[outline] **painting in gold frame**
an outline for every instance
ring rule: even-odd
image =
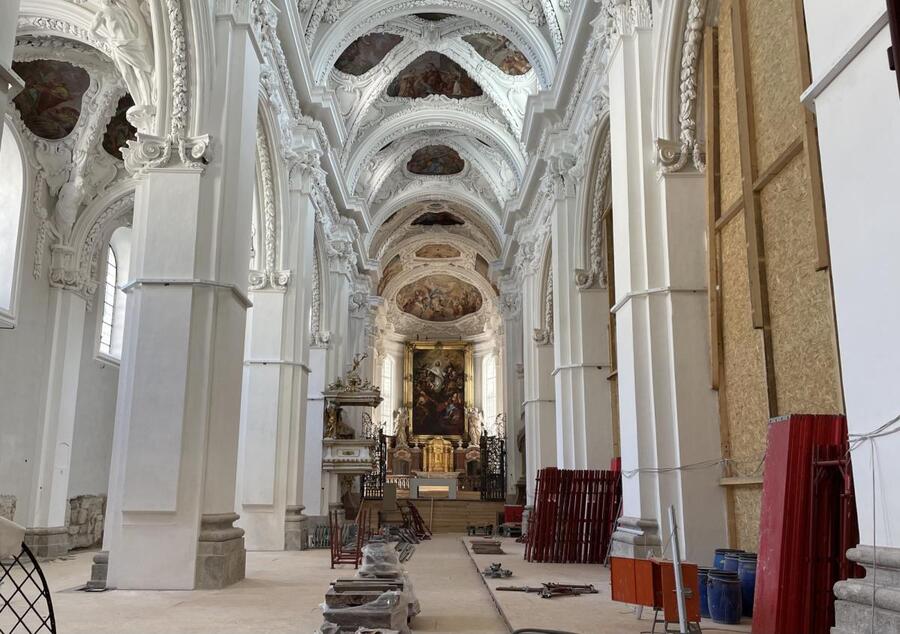
[[[408,342],[406,349],[404,372],[404,402],[411,412],[412,434],[416,442],[423,442],[436,436],[452,440],[461,440],[466,434],[466,408],[473,405],[474,392],[473,371],[473,345],[462,342]]]

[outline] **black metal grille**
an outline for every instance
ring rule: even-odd
[[[363,489],[363,498],[367,500],[379,500],[384,498],[384,488],[387,478],[387,469],[386,460],[387,456],[386,437],[381,429],[372,423],[370,417],[367,421],[364,413],[364,433],[367,438],[373,438],[376,442],[373,451],[373,471],[362,477]]]
[[[506,442],[502,436],[490,436],[482,434],[480,443],[481,457],[481,499],[487,501],[504,501],[506,497]]]
[[[45,577],[37,561],[28,547],[23,542],[21,552],[14,558],[0,562],[0,634],[21,634],[56,633],[56,623],[50,594]]]

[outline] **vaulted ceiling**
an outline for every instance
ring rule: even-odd
[[[489,263],[499,258],[503,239],[501,224],[504,205],[519,192],[528,160],[521,136],[528,98],[550,86],[562,41],[552,2],[533,0],[366,0],[300,0],[315,79],[335,93],[348,135],[340,157],[349,190],[367,204],[374,225],[366,240],[369,258],[378,263],[377,292],[383,296],[390,318],[400,330],[464,336],[479,334],[497,313],[497,293],[489,275]]]

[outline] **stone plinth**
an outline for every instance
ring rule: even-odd
[[[195,578],[195,588],[200,589],[220,589],[244,579],[245,575],[246,552],[244,547],[243,530],[232,525],[240,516],[236,513],[202,515],[197,555]]]
[[[629,517],[620,517],[617,522],[616,529],[612,536],[611,555],[616,556],[643,559],[655,554],[661,553],[661,544],[658,532],[658,523],[654,520]]]
[[[69,549],[69,540],[68,529],[64,526],[58,527],[33,527],[26,530],[24,542],[31,550],[36,557],[43,558],[53,558],[62,556],[68,553]]]
[[[863,578],[841,581],[835,584],[835,627],[831,629],[832,634],[877,634],[891,632],[900,632],[900,549],[883,547],[859,546],[848,551],[848,558],[864,567],[867,575]]]
[[[306,550],[308,547],[308,518],[303,514],[304,506],[292,506],[288,505],[286,509],[285,520],[285,550]]]
[[[109,555],[108,551],[100,551],[94,555],[91,572],[91,577],[85,586],[89,590],[102,590],[107,588],[107,582]]]

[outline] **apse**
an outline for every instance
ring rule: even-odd
[[[440,95],[455,99],[461,99],[480,96],[484,93],[480,86],[459,64],[442,54],[432,51],[422,54],[397,75],[388,87],[387,93],[389,97],[422,98],[434,95]]]

